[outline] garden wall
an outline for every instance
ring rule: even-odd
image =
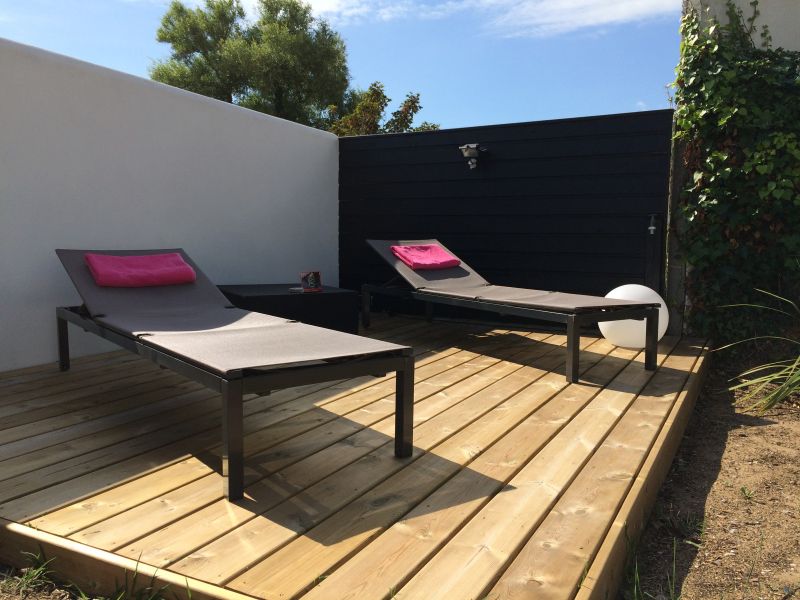
[[[299,270],[322,270],[326,283],[337,283],[337,198],[338,140],[333,135],[146,80],[0,39],[0,300],[0,371],[53,360],[56,354],[54,307],[81,303],[52,250],[56,248],[121,248],[184,247],[216,283],[297,282]],[[76,354],[111,348],[90,335],[73,335]]]
[[[624,283],[642,283],[661,291],[663,286],[664,232],[667,203],[672,110],[636,113],[402,134],[342,138],[340,146],[340,264],[342,285],[355,288],[365,282],[380,283],[389,280],[393,273],[365,246],[364,239],[438,238],[491,282],[498,284],[604,295],[613,288]],[[475,142],[484,147],[475,170],[469,169],[458,146]]]

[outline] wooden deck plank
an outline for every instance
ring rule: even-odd
[[[72,479],[69,486],[75,488],[74,478],[107,468],[106,475],[114,477],[113,473],[124,468],[128,478],[135,477],[140,469],[150,471],[159,466],[152,460],[154,448],[163,454],[167,448],[175,451],[175,458],[169,462],[176,462],[185,458],[184,453],[194,447],[214,456],[219,452],[217,441],[219,420],[215,411],[182,423],[170,430],[139,438],[123,446],[114,447],[112,451],[98,451],[49,465],[43,468],[0,482],[0,498],[10,501],[0,507],[0,514],[15,514],[16,507],[32,510],[29,495],[48,486],[50,499],[44,498],[45,502],[51,502],[54,484]],[[313,394],[304,396],[301,401],[283,403],[273,411],[253,410],[250,402],[245,402],[248,418],[244,424],[250,432],[246,437],[246,447],[250,452],[257,451],[284,439],[338,417],[339,405],[344,404],[347,410],[353,410],[351,396],[357,395],[362,405],[382,397],[389,389],[393,390],[393,377],[372,378],[379,383],[366,383],[354,394],[347,388],[340,392],[333,385],[330,389],[336,392],[332,396],[325,390],[322,398],[326,400],[324,414],[311,414],[319,398]],[[461,354],[458,358],[445,357],[416,370],[421,378],[446,370],[455,362],[470,360],[470,352],[454,350],[453,354]],[[285,421],[270,430],[266,440],[259,430],[278,421]],[[271,397],[259,401],[270,403],[276,400]],[[93,480],[89,478],[85,480],[90,488]],[[13,500],[27,495],[27,500]],[[170,443],[182,437],[180,442]]]
[[[107,354],[96,355],[92,362],[79,362],[71,365],[70,370],[65,372],[60,371],[58,363],[54,363],[38,367],[37,371],[32,373],[5,377],[0,373],[0,402],[7,404],[13,402],[11,395],[5,393],[12,389],[16,391],[25,391],[49,386],[56,381],[73,380],[78,380],[110,368],[118,368],[124,363],[140,360],[138,356],[126,351],[115,351]]]
[[[193,415],[213,412],[219,408],[219,399],[217,395],[206,390],[199,390],[190,393],[168,398],[172,406],[169,410],[164,410],[164,405],[160,404],[145,417],[135,422],[123,424],[114,428],[95,431],[84,437],[70,440],[10,458],[0,462],[0,481],[47,467],[57,462],[64,463],[117,444],[122,444],[134,436],[144,436],[167,428],[171,429],[185,420],[188,408]]]
[[[118,593],[120,585],[131,580],[135,573],[143,586],[129,595],[136,596],[142,593],[142,587],[151,585],[155,591],[164,588],[164,595],[175,600],[253,600],[253,596],[235,592],[152,567],[137,561],[99,550],[17,523],[0,519],[0,559],[4,564],[15,565],[28,562],[19,560],[23,553],[57,558],[48,566],[54,571],[67,575],[70,582],[90,597],[112,596]]]
[[[507,431],[494,429],[495,419],[489,418],[469,421],[450,427],[458,433],[433,439],[441,444],[365,495],[347,504],[341,511],[282,548],[277,544],[271,550],[278,551],[226,584],[233,589],[247,589],[266,598],[290,598],[303,591],[319,576],[365,544],[382,529],[390,525],[458,471],[476,455],[493,443]],[[484,394],[473,396],[472,414],[478,412],[478,406],[484,406],[484,414],[543,378],[547,379],[525,405],[520,405],[521,414],[515,416],[520,420],[567,385],[563,375],[554,374],[564,360],[563,352],[550,352],[535,366],[525,366],[486,389]],[[602,353],[584,352],[584,358],[598,360]],[[284,543],[297,536],[279,540]]]
[[[635,396],[653,375],[642,368],[643,358],[641,354],[605,388],[568,424],[463,528],[399,591],[397,598],[482,598],[486,589],[513,557],[517,550],[546,515],[550,507],[567,487],[605,437],[608,431],[632,402]],[[659,349],[658,364],[664,363],[677,341],[663,341]],[[486,522],[492,522],[492,528],[485,527]]]
[[[187,402],[203,389],[197,389],[193,383],[187,382],[182,386],[163,388],[154,393],[132,397],[123,403],[118,404],[111,402],[98,409],[74,412],[20,426],[19,431],[9,430],[0,433],[0,439],[7,438],[3,434],[15,432],[7,437],[14,441],[0,441],[0,460],[5,460],[54,446],[72,440],[81,440],[98,433],[168,411]],[[292,388],[298,395],[283,395],[273,394],[269,399],[280,401],[289,401],[300,396],[329,387],[336,382]],[[179,389],[196,390],[185,393],[175,393]]]
[[[696,344],[702,351],[699,359],[695,364],[687,382],[667,418],[644,464],[626,497],[583,580],[575,600],[608,600],[613,597],[622,580],[627,563],[628,553],[644,528],[660,487],[667,475],[691,415],[711,359],[708,350],[703,342],[696,340]]]
[[[49,376],[54,370],[58,373],[58,365],[57,361],[0,372],[0,382],[4,383],[8,382],[11,386],[17,383],[24,383],[32,379],[36,379]],[[72,361],[78,369],[87,368],[92,368],[97,364],[101,364],[107,361],[112,362],[117,358],[123,356],[129,356],[129,352],[122,350],[116,350],[109,352],[90,355],[74,358]]]
[[[12,415],[34,409],[76,401],[88,394],[94,394],[116,388],[120,380],[135,381],[150,377],[174,378],[176,374],[145,361],[132,361],[125,363],[123,369],[107,370],[100,370],[89,377],[83,377],[78,380],[63,381],[32,390],[17,392],[13,389],[5,391],[12,402],[0,406],[0,417],[4,420]]]
[[[682,342],[670,356],[669,368],[662,369],[650,380],[525,545],[487,597],[500,599],[535,598],[545,600],[556,600],[573,597],[618,510],[699,356],[698,349]]]
[[[16,431],[7,431],[27,424],[36,423],[48,418],[64,416],[79,410],[101,411],[112,401],[120,400],[122,404],[133,402],[140,397],[146,402],[148,397],[139,395],[149,391],[154,392],[172,386],[187,386],[190,382],[179,376],[163,370],[129,378],[121,377],[101,385],[84,387],[62,394],[27,401],[19,406],[20,410],[3,418],[0,433],[4,440],[11,441],[19,438]],[[193,384],[187,389],[202,389],[199,385]],[[53,423],[59,422],[54,418]]]
[[[355,429],[349,437],[342,436],[338,451],[325,453],[322,468],[315,461],[319,462],[321,454],[317,454],[285,472],[278,472],[288,461],[288,457],[300,455],[297,448],[310,455],[308,442],[303,441],[281,449],[276,460],[268,455],[257,458],[261,472],[277,474],[258,486],[247,490],[248,494],[257,495],[259,508],[268,509],[265,518],[271,518],[270,511],[282,511],[279,501],[291,498],[300,491],[314,484],[320,489],[327,489],[322,495],[326,501],[332,501],[331,490],[327,488],[332,482],[346,482],[345,486],[351,495],[360,485],[375,485],[377,472],[383,463],[390,462],[389,468],[398,468],[404,463],[394,459],[390,451],[382,461],[363,457],[376,447],[388,447],[391,443],[391,434],[393,426],[393,395],[388,395],[380,412],[374,407],[360,416],[349,415],[350,420],[370,425],[371,430],[359,436],[361,428]],[[119,550],[122,554],[131,556],[142,554],[142,559],[152,564],[164,566],[183,557],[187,548],[199,548],[229,531],[252,520],[259,512],[232,514],[226,501],[222,500],[206,509]],[[425,411],[426,405],[437,405],[440,398],[445,397],[449,404],[457,402],[461,395],[452,386],[469,380],[470,384],[458,386],[463,390],[479,389],[502,377],[502,374],[486,375],[498,361],[479,356],[468,363],[428,380],[430,385],[416,394],[417,407],[415,421],[431,418],[447,406],[439,406],[433,411]],[[199,551],[193,553],[192,568],[199,568],[206,555]],[[323,442],[330,437],[330,431],[320,431]],[[332,467],[337,473],[331,477],[325,469]],[[245,528],[233,535],[237,538],[249,529]],[[217,557],[216,545],[208,551]],[[305,489],[303,498],[307,503],[309,491]],[[314,477],[325,478],[319,483],[315,483]],[[433,379],[440,379],[439,384],[433,387]],[[274,499],[264,499],[269,494],[274,494]]]
[[[286,397],[295,396],[295,389],[276,392],[264,401],[279,404],[275,410],[268,408],[254,417],[249,417],[246,423],[248,427],[255,430],[284,421],[281,429],[273,427],[260,443],[255,438],[255,433],[247,437],[246,446],[251,453],[268,448],[305,430],[312,429],[319,420],[323,423],[334,419],[341,410],[336,403],[353,402],[347,397],[355,395],[359,396],[365,405],[376,397],[381,398],[385,397],[393,382],[384,378],[371,378],[371,382],[349,387],[336,385],[302,397],[299,402],[297,398],[288,406],[284,406]],[[420,355],[420,367],[418,373],[420,379],[444,372],[459,361],[467,361],[471,355],[455,348],[449,348],[432,355]],[[64,530],[65,526],[75,527],[75,511],[66,511],[70,516],[69,525],[60,521],[60,514],[56,512],[36,521],[37,526],[63,534],[74,530]],[[321,417],[310,412],[321,406],[329,407]],[[276,451],[282,456],[288,453],[284,451]],[[97,512],[93,506],[92,514],[97,517]],[[377,395],[373,388],[382,389]],[[118,503],[111,503],[112,506],[119,507]],[[440,363],[448,359],[450,363]],[[454,355],[462,355],[454,359]],[[384,388],[377,387],[384,384]]]
[[[158,501],[163,491],[157,487],[153,487],[153,493],[148,497],[140,499],[141,491],[149,489],[150,485],[149,479],[153,474],[145,474],[139,478],[95,495],[90,503],[82,502],[53,511],[33,521],[33,525],[52,532],[67,535],[130,509],[143,502],[150,500]],[[221,499],[221,484],[215,488],[216,497]],[[217,474],[207,467],[206,476],[213,477]],[[154,525],[160,523],[154,514],[152,521]],[[336,391],[334,397],[341,397],[341,391]],[[280,395],[283,391],[272,395],[270,398]],[[139,494],[133,495],[129,492],[134,490]],[[294,392],[296,388],[284,392]],[[430,356],[426,359],[437,358]],[[362,386],[355,387],[363,390]],[[275,418],[273,422],[279,420]]]
[[[597,385],[583,384],[563,386],[561,374],[550,374],[538,387],[535,383],[508,400],[508,410],[494,411],[491,421],[505,424],[508,433],[454,477],[421,502],[415,508],[328,576],[305,596],[304,600],[321,600],[334,597],[344,600],[384,599],[390,590],[397,590],[467,521],[524,465],[600,391]],[[631,361],[637,352],[617,348],[594,365],[582,361],[583,378],[598,382],[609,382]],[[542,387],[550,384],[563,388],[537,410],[536,397]],[[517,405],[526,406],[534,411],[515,427],[512,415]]]
[[[247,498],[234,504],[223,500],[219,463],[218,397],[125,351],[74,360],[74,370],[61,374],[53,363],[0,375],[0,434],[0,561],[23,564],[19,551],[45,549],[85,590],[110,593],[127,568],[157,576],[176,598],[243,600],[251,597],[320,599],[421,598],[570,598],[607,600],[615,590],[624,564],[626,536],[638,533],[688,418],[707,359],[701,341],[684,354],[694,365],[676,362],[691,340],[685,340],[667,357],[662,343],[659,370],[647,374],[633,352],[614,348],[605,341],[584,337],[580,384],[564,382],[562,336],[475,324],[429,323],[421,319],[378,317],[367,335],[414,346],[417,363],[414,455],[399,461],[392,456],[394,385],[393,376],[330,382],[246,398]]]

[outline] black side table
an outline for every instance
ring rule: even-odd
[[[221,285],[219,288],[232,304],[239,308],[268,314],[340,331],[357,334],[360,302],[358,292],[333,287],[323,286],[322,292],[309,292],[303,293],[289,292],[290,288],[297,288],[298,284]]]

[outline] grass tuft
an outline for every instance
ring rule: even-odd
[[[45,591],[54,587],[49,566],[54,559],[46,559],[43,553],[37,553],[23,552],[30,562],[30,566],[20,570],[18,574],[9,576],[2,583],[2,590],[8,593],[15,594],[23,598],[33,593]]]

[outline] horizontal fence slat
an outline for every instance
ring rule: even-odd
[[[496,143],[487,149],[491,156],[497,156],[498,152],[513,156],[517,159],[548,159],[643,155],[668,154],[670,150],[669,138],[665,138],[663,130],[654,132],[623,136],[595,136],[553,139],[527,139],[504,141],[501,146]],[[342,146],[345,150],[340,159],[340,164],[345,168],[371,167],[395,165],[448,163],[464,160],[458,148],[460,144],[446,143],[425,146],[422,152],[416,147],[378,148],[352,148],[347,143],[347,138],[342,138]]]
[[[668,166],[663,154],[629,156],[590,156],[578,158],[541,158],[537,159],[503,156],[502,152],[487,153],[478,159],[481,167],[491,166],[491,180],[512,178],[593,177],[626,176],[631,175],[639,177],[650,175],[662,179]],[[350,167],[342,171],[341,184],[347,186],[356,186],[374,183],[412,183],[461,179],[469,169],[463,157],[454,157],[448,162],[417,164],[371,165],[360,167]]]
[[[363,216],[372,218],[402,214],[409,215],[428,215],[432,214],[449,215],[498,216],[577,215],[638,215],[661,214],[664,208],[664,196],[640,196],[626,197],[603,195],[561,197],[557,203],[546,197],[493,197],[490,203],[481,198],[396,198],[389,201],[382,201],[378,199],[363,198],[340,204],[340,216],[345,217],[354,217]]]
[[[374,148],[377,142],[381,148],[420,147],[450,143],[460,144],[478,142],[485,144],[492,142],[503,142],[524,139],[560,139],[572,137],[617,136],[622,132],[629,135],[658,132],[671,127],[672,109],[600,116],[521,123],[460,128],[418,133],[369,136],[359,136],[342,138],[343,150],[366,148]]]

